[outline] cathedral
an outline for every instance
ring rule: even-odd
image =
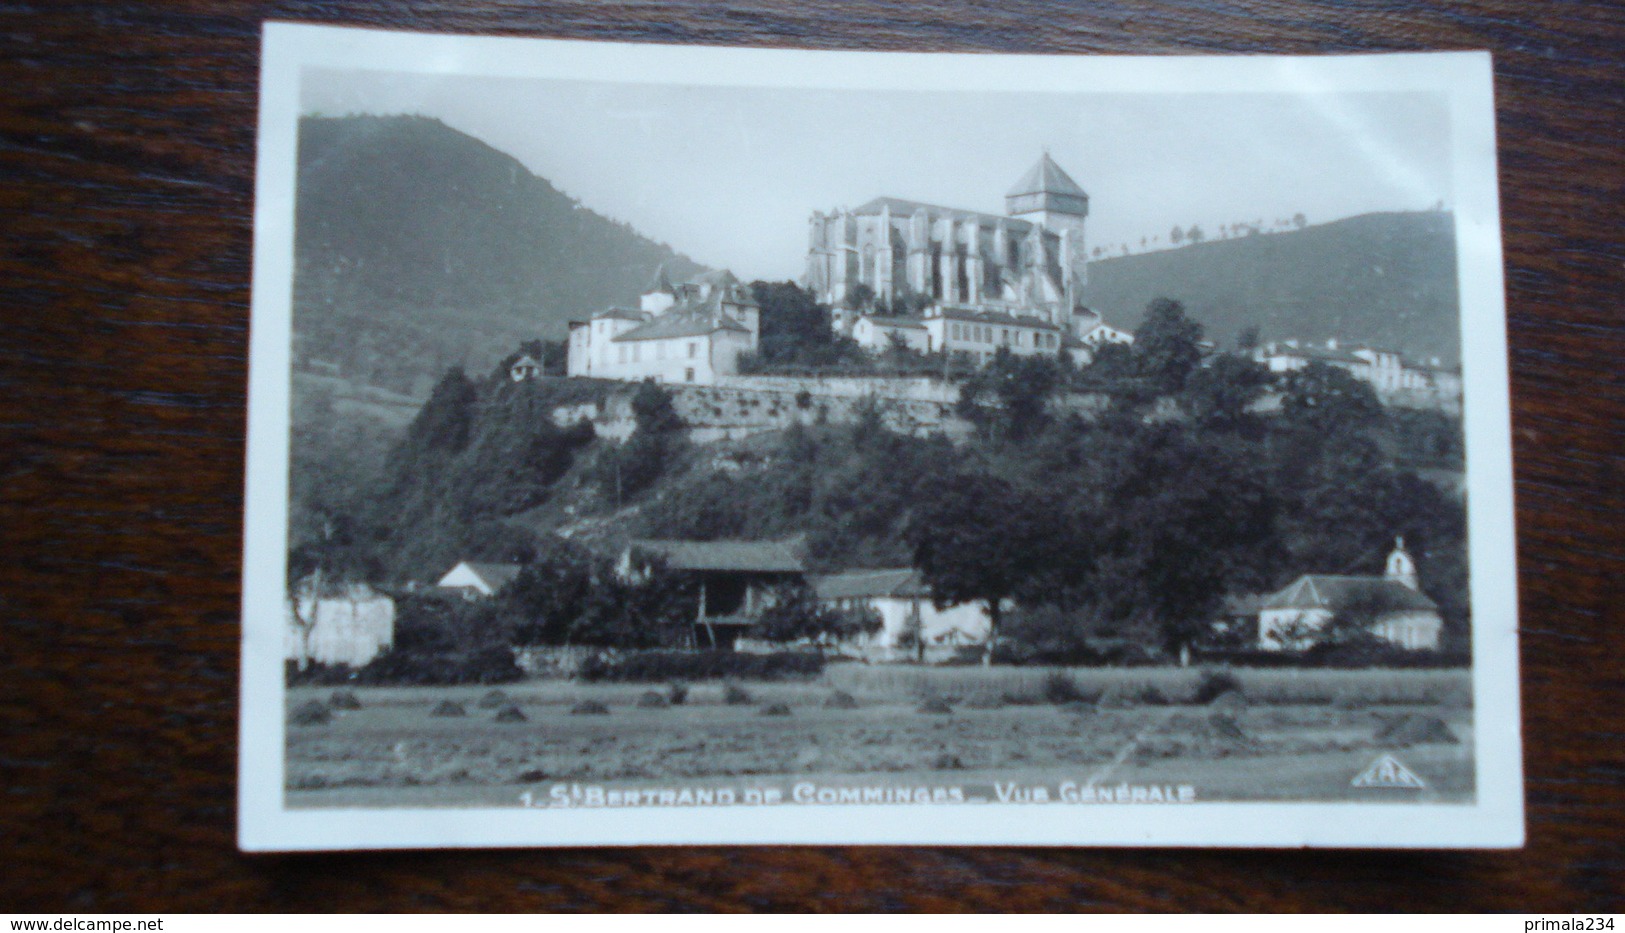
[[[853,210],[812,213],[805,283],[820,302],[841,309],[860,284],[868,286],[878,300],[895,309],[902,298],[928,299],[936,314],[953,309],[963,312],[995,314],[1040,321],[1066,334],[1074,331],[1072,318],[1086,275],[1085,223],[1089,212],[1089,196],[1046,152],[1006,195],[1006,214],[1002,216],[879,196]]]

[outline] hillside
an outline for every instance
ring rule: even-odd
[[[564,337],[568,319],[614,303],[632,302],[661,262],[679,276],[702,270],[696,263],[581,205],[507,155],[434,119],[410,116],[301,119],[296,223],[295,334],[300,357],[337,363],[347,378],[421,397],[448,366],[461,363],[481,372],[523,339]]]
[[[1256,324],[1265,340],[1295,338],[1314,340],[1337,338],[1394,347],[1419,360],[1437,356],[1450,365],[1459,362],[1459,322],[1453,216],[1444,212],[1368,214],[1293,232],[1212,241],[1170,250],[1092,261],[1084,300],[1118,327],[1133,328],[1151,299],[1163,296],[1183,301],[1190,316],[1204,323],[1209,337],[1228,347],[1242,330]]]

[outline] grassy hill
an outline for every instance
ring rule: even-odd
[[[1264,340],[1295,338],[1321,341],[1332,337],[1392,347],[1420,359],[1437,356],[1450,365],[1459,362],[1459,321],[1453,215],[1443,212],[1368,214],[1292,232],[1213,241],[1167,250],[1091,262],[1085,300],[1117,327],[1136,326],[1147,303],[1158,296],[1183,301],[1190,316],[1204,323],[1209,337],[1228,347],[1245,327],[1258,326]]]
[[[676,277],[702,270],[698,264],[579,204],[507,155],[434,119],[412,116],[355,116],[301,120],[296,224],[295,335],[300,356],[338,363],[347,378],[421,397],[449,365],[462,364],[481,372],[523,339],[564,337],[567,320],[614,303],[632,303],[659,264],[666,263]]]

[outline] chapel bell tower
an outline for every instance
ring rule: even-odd
[[[1418,577],[1414,561],[1406,549],[1402,537],[1397,537],[1395,543],[1395,548],[1387,558],[1385,575],[1387,579],[1405,586],[1413,590],[1419,590]]]

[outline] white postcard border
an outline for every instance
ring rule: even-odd
[[[268,22],[263,36],[255,215],[246,490],[239,782],[239,845],[246,851],[456,847],[748,843],[1495,848],[1520,846],[1524,838],[1517,647],[1517,601],[1507,361],[1490,56],[1481,52],[1319,57],[1094,57],[763,50],[415,34]],[[884,805],[597,809],[453,808],[289,809],[284,806],[283,626],[288,484],[293,221],[300,75],[308,67],[713,85],[1115,93],[1433,91],[1448,99],[1451,114],[1458,277],[1461,305],[1474,667],[1476,798],[1471,804],[1296,803]]]

